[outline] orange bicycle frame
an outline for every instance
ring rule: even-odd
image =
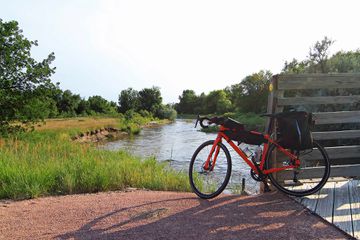
[[[267,175],[268,174],[278,172],[286,169],[297,168],[300,166],[300,160],[293,154],[286,150],[282,147],[267,134],[265,134],[264,137],[268,142],[264,143],[264,147],[259,167],[261,174]],[[221,126],[217,136],[216,140],[215,140],[209,155],[204,165],[204,169],[209,170],[210,166],[212,171],[215,166],[218,155],[221,147],[217,145],[222,142],[222,139],[225,139],[229,144],[238,154],[249,166],[256,174],[260,174],[257,167],[253,163],[244,152],[244,151],[237,146],[223,131],[230,129]],[[291,159],[296,164],[277,168],[264,169],[265,162],[270,144],[275,144],[276,148],[286,155]],[[261,133],[253,131],[249,131],[253,134],[261,134]],[[214,151],[216,153],[212,159]]]

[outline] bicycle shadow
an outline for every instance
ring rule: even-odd
[[[331,227],[321,219],[313,215],[285,195],[275,192],[254,196],[222,196],[212,200],[205,200],[194,198],[181,198],[148,203],[130,207],[121,208],[98,217],[82,226],[80,229],[57,236],[58,239],[169,239],[285,239],[316,239],[320,237],[325,239],[340,238],[345,238],[344,234]],[[195,201],[198,205],[194,207],[188,207],[183,210],[176,210],[176,203],[182,209],[187,200]],[[175,210],[171,208],[175,200]]]

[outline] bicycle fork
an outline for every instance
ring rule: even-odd
[[[205,171],[213,171],[213,170],[215,166],[218,155],[220,151],[220,146],[218,146],[219,141],[220,142],[217,138],[214,143],[207,159],[203,167]],[[215,152],[215,154],[213,157],[213,153]]]

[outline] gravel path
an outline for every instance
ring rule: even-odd
[[[135,239],[139,240],[154,239],[217,239],[328,239],[348,239],[349,237],[342,232],[311,213],[285,195],[275,192],[254,196],[244,196],[222,195],[212,200],[201,200],[191,193],[159,192],[137,190],[128,192],[118,192],[50,197],[15,202],[11,201],[0,201],[0,239]]]

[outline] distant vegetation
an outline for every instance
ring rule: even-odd
[[[55,73],[56,67],[50,67],[55,58],[55,54],[51,53],[43,60],[39,62],[31,57],[31,48],[38,45],[37,41],[28,40],[23,34],[16,21],[5,22],[0,19],[0,135],[6,135],[13,132],[23,131],[34,126],[34,123],[49,118],[104,115],[111,116],[118,116],[122,117],[121,113],[125,114],[129,118],[136,112],[145,117],[153,117],[174,119],[176,116],[176,111],[169,105],[163,105],[160,91],[158,87],[146,88],[138,92],[134,90],[130,89],[122,91],[119,97],[119,105],[115,102],[109,101],[100,96],[95,95],[86,99],[77,94],[72,93],[70,90],[61,90],[58,83],[54,84],[51,80],[51,75]],[[127,92],[134,95],[127,96]]]
[[[36,41],[29,40],[24,36],[16,21],[4,22],[0,18],[0,135],[4,135],[33,127],[35,123],[47,118],[103,115],[112,116],[124,116],[130,119],[136,112],[144,117],[152,117],[172,119],[176,118],[177,113],[182,114],[217,114],[234,113],[238,115],[252,112],[258,114],[266,111],[268,88],[272,75],[271,71],[263,70],[247,76],[238,83],[219,90],[214,90],[209,93],[196,94],[194,90],[188,89],[183,91],[178,103],[163,105],[161,94],[159,87],[145,88],[139,91],[129,88],[121,91],[117,103],[107,100],[100,96],[95,95],[86,99],[68,90],[62,90],[58,83],[51,82],[51,75],[57,70],[51,65],[55,58],[55,54],[51,53],[43,60],[38,62],[31,57],[31,48],[38,45]],[[303,60],[294,59],[285,62],[282,73],[316,73],[339,72],[360,72],[360,50],[344,52],[340,51],[329,57],[328,51],[334,41],[326,37],[322,41],[318,41],[310,49],[307,58]]]
[[[145,116],[153,115],[154,116],[163,119],[168,119],[173,120],[177,117],[177,112],[173,109],[171,105],[162,105],[162,99],[160,89],[157,87],[150,88],[145,88],[140,91],[137,91],[131,88],[125,89],[127,90],[122,90],[119,96],[119,105],[118,109],[120,113],[130,114],[133,112],[138,112],[140,115]]]
[[[179,103],[175,104],[175,108],[179,114],[223,114],[229,112],[236,112],[235,117],[251,112],[256,114],[266,112],[268,88],[272,75],[271,71],[262,70],[246,77],[237,84],[232,85],[220,90],[214,90],[207,94],[205,93],[197,94],[191,89],[184,90],[181,96],[179,96]],[[340,51],[329,57],[329,50],[334,41],[325,36],[324,39],[315,43],[309,50],[307,58],[303,60],[294,59],[289,62],[285,62],[281,73],[297,74],[300,73],[333,73],[360,72],[360,50],[352,51]]]
[[[191,90],[184,90],[182,94],[179,98],[179,103],[175,104],[175,108],[179,114],[213,114],[211,113],[223,114],[227,112],[241,112],[245,113],[249,112],[260,113],[266,111],[266,105],[268,93],[268,88],[272,75],[270,71],[261,71],[248,76],[239,83],[221,90],[216,90],[212,91],[208,94],[202,93],[200,95],[196,95],[195,91]]]

